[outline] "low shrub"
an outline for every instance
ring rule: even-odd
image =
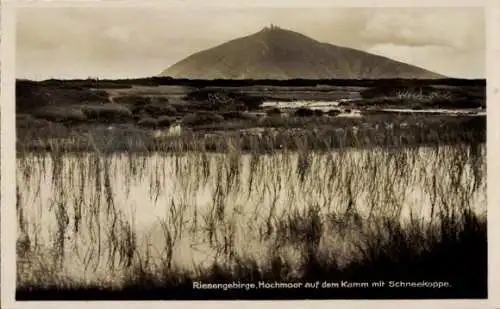
[[[164,96],[153,96],[151,97],[150,98],[151,102],[154,103],[165,104],[170,103],[170,99]]]
[[[35,117],[55,122],[79,122],[87,120],[87,116],[81,109],[73,107],[63,107],[49,106],[42,109],[40,109],[34,113]]]
[[[325,113],[321,110],[313,110],[313,114],[316,116],[323,116],[324,114]]]
[[[121,121],[130,120],[132,117],[132,113],[130,109],[124,105],[119,104],[115,103],[108,103],[104,104],[98,105],[93,105],[83,106],[82,110],[84,112],[88,119],[107,121]]]
[[[149,103],[151,103],[151,99],[150,98],[146,96],[134,95],[127,95],[125,96],[118,96],[113,98],[114,103],[131,105],[134,106],[143,106]]]
[[[271,108],[266,111],[267,115],[274,115],[281,114],[281,110],[279,108],[273,107],[275,108]]]
[[[165,103],[156,102],[154,103],[149,103],[142,107],[141,111],[153,116],[158,116],[162,115],[167,116],[176,116],[177,112],[176,108],[170,105],[166,105]]]
[[[257,118],[253,115],[246,112],[238,111],[231,111],[227,112],[224,112],[220,114],[227,120],[234,119],[240,119],[247,120],[253,119]]]
[[[224,121],[224,117],[218,114],[201,113],[198,113],[194,114],[189,114],[183,117],[182,122],[186,125],[193,126],[202,125],[220,122]]]
[[[283,117],[280,115],[270,115],[272,116],[267,116],[262,118],[258,121],[260,126],[271,127],[282,127],[287,125],[288,123],[288,119]]]
[[[155,119],[151,117],[144,117],[138,121],[137,124],[138,125],[142,127],[149,128],[154,128],[158,126],[158,121]]]
[[[176,119],[175,117],[165,116],[159,116],[157,120],[157,125],[160,127],[168,127],[173,123],[174,123]]]
[[[315,111],[312,110],[307,108],[300,108],[295,111],[294,115],[300,117],[308,117],[313,116],[315,115]]]
[[[337,116],[338,115],[342,113],[338,110],[331,110],[327,112],[327,115],[333,117]]]

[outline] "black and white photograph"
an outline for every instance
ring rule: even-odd
[[[488,251],[486,125],[487,62],[486,7],[393,7],[237,6],[139,5],[69,6],[19,6],[15,12],[15,176],[8,181],[15,184],[15,273],[15,301],[317,300],[488,299]]]

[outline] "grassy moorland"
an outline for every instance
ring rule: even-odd
[[[414,145],[451,142],[472,139],[484,140],[484,117],[479,117],[473,113],[485,108],[484,86],[473,83],[467,86],[396,84],[389,88],[385,84],[368,87],[353,86],[325,86],[277,87],[256,85],[239,88],[218,86],[201,88],[190,86],[142,86],[101,81],[87,82],[43,82],[17,81],[17,124],[18,148],[28,150],[51,150],[55,147],[63,147],[65,151],[77,151],[98,149],[109,151],[206,150],[221,151],[228,142],[239,144],[243,150],[253,148],[256,141],[265,150],[297,148],[294,138],[300,128],[300,139],[319,149],[352,146],[388,145]],[[310,109],[306,107],[282,110],[275,107],[262,107],[265,101],[280,101],[315,100],[334,101],[347,98],[333,109]],[[433,115],[420,113],[405,113],[383,110],[383,108],[422,109],[468,109],[470,113],[460,116],[443,113]],[[339,114],[359,109],[362,117],[343,117]],[[182,126],[182,134],[168,134],[168,129],[175,125]]]
[[[467,92],[471,110],[485,105],[480,98],[481,86],[446,86],[453,90],[429,91],[429,85],[390,91],[382,87],[346,85],[341,89],[314,90],[307,87],[286,89],[255,87],[194,89],[190,86],[131,87],[107,82],[105,90],[80,85],[19,82],[17,107],[18,147],[18,258],[17,299],[193,299],[380,298],[485,298],[487,289],[485,117],[476,115],[417,114],[380,111],[389,101],[392,106],[420,105],[426,108],[447,108],[463,99],[458,108],[464,108]],[[386,286],[375,288],[353,287],[288,289],[241,286],[228,289],[193,289],[193,282],[251,284],[282,282],[372,282],[386,280]],[[347,92],[351,98],[337,110],[321,111],[303,108],[281,110],[262,106],[262,102],[344,98]],[[390,288],[389,281],[422,282],[443,282],[442,288]],[[362,116],[342,117],[346,109],[359,109]],[[180,124],[182,131],[169,130]]]

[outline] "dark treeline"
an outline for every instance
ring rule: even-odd
[[[205,80],[176,79],[168,77],[152,77],[148,78],[126,79],[118,79],[114,80],[108,79],[80,79],[68,80],[50,79],[38,82],[42,84],[53,86],[107,88],[114,87],[125,88],[132,85],[151,86],[171,85],[201,87],[217,86],[232,87],[255,86],[287,86],[291,87],[324,85],[333,86],[353,86],[372,87],[386,85],[388,84],[406,86],[410,85],[414,86],[431,85],[466,86],[482,86],[486,85],[486,79],[381,79],[365,79],[361,80],[353,79],[323,79],[319,80],[307,79],[271,80],[229,80],[223,79]]]

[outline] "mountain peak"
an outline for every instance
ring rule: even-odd
[[[428,70],[362,51],[319,42],[300,33],[281,28],[273,23],[253,34],[232,40],[217,46],[194,54],[180,61],[162,72],[159,76],[169,76],[175,78],[202,79],[368,79],[391,78],[419,78],[428,79],[445,77]]]
[[[278,26],[271,23],[269,26],[265,26],[261,31],[268,32],[272,31],[285,30],[283,29]]]
[[[282,28],[276,25],[272,24],[268,25],[270,26],[266,26],[259,32],[252,34],[256,36],[263,35],[267,37],[288,36],[298,36],[312,40],[311,38],[307,37],[302,34],[288,29]]]

